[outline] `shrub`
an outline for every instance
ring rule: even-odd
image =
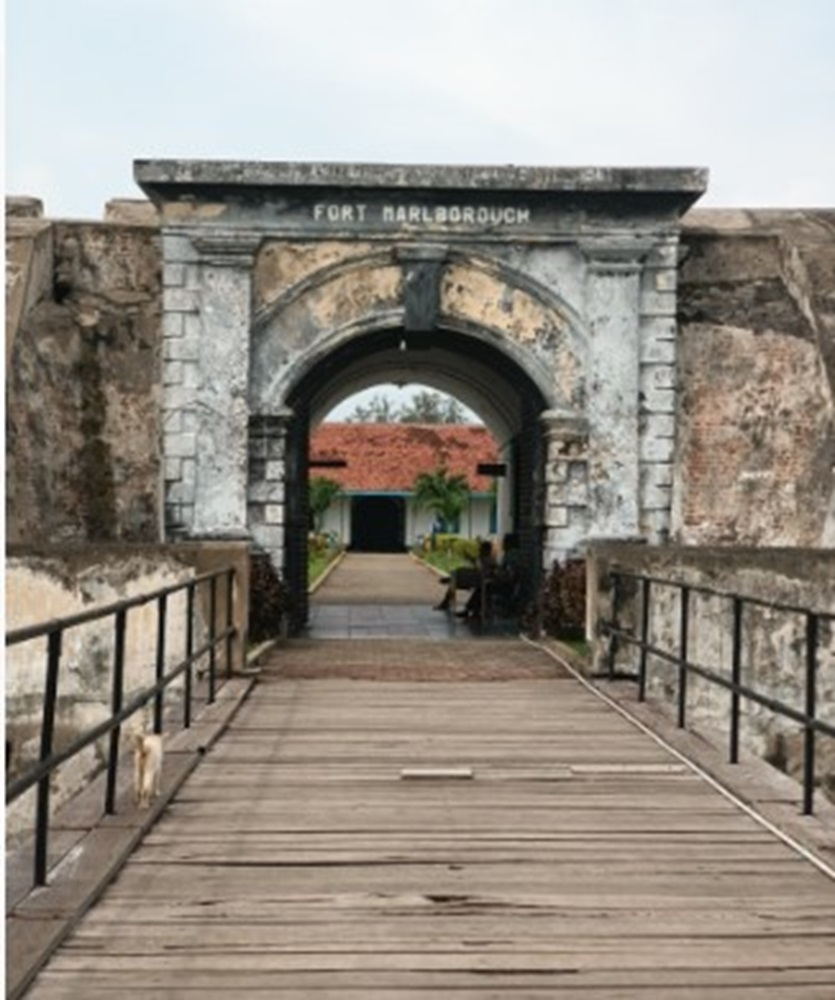
[[[290,593],[286,584],[280,577],[267,553],[252,551],[250,555],[250,604],[248,630],[250,642],[259,642],[278,637],[283,634],[284,624],[290,613]]]
[[[473,562],[477,561],[480,540],[463,537],[455,534],[441,533],[436,533],[434,537],[434,551],[458,562]]]
[[[541,628],[549,635],[559,638],[582,638],[585,633],[586,609],[586,565],[584,559],[567,560],[562,566],[557,560],[544,580],[540,593],[539,605]]]
[[[471,562],[476,562],[479,553],[480,539],[475,539],[458,537],[454,540],[453,547],[453,554],[462,561]]]

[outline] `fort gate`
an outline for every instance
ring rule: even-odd
[[[452,394],[478,413],[497,440],[505,469],[500,500],[500,530],[516,529],[531,566],[542,568],[594,537],[666,539],[670,524],[676,409],[676,272],[680,217],[706,188],[706,172],[699,169],[582,169],[398,166],[180,161],[136,161],[135,179],[160,210],[164,255],[163,378],[166,537],[251,537],[303,594],[308,521],[306,495],[308,432],[334,405],[359,390],[383,382],[420,382]]]

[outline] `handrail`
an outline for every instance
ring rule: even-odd
[[[613,568],[609,572],[613,585],[611,620],[600,618],[596,624],[597,635],[610,639],[606,676],[612,680],[634,680],[638,685],[638,701],[646,700],[647,659],[649,655],[677,670],[677,724],[680,729],[686,726],[688,676],[693,674],[730,692],[731,702],[729,721],[729,762],[736,765],[739,758],[740,700],[745,698],[799,724],[804,730],[803,764],[803,814],[809,815],[813,813],[815,783],[816,735],[821,734],[835,739],[835,726],[817,716],[817,682],[822,620],[835,623],[835,613],[766,599],[625,569]],[[801,616],[804,621],[804,682],[802,711],[742,682],[743,619],[746,605]],[[687,653],[690,634],[690,616],[693,594],[699,594],[732,602],[730,679],[710,667],[692,661]],[[677,650],[663,648],[650,641],[650,611],[653,592],[660,586],[678,591],[679,613]],[[619,614],[622,609],[624,582],[628,578],[640,586],[639,635],[618,623]],[[639,649],[637,674],[618,673],[615,668],[618,648],[621,643]]]
[[[154,702],[153,731],[159,734],[163,728],[163,702],[165,689],[181,676],[185,677],[183,728],[189,728],[191,721],[192,679],[194,664],[208,656],[208,703],[215,702],[217,687],[217,646],[225,647],[226,679],[232,676],[232,643],[238,634],[233,615],[233,589],[235,570],[232,566],[201,574],[179,583],[83,612],[11,630],[5,634],[6,647],[47,637],[46,674],[41,721],[39,762],[6,785],[6,804],[13,802],[31,788],[37,786],[35,833],[34,885],[46,885],[49,820],[50,777],[58,767],[104,736],[109,736],[104,810],[106,814],[115,814],[115,806],[121,725],[150,702]],[[111,709],[109,717],[84,733],[61,751],[53,750],[58,687],[64,634],[73,627],[114,618],[114,648],[111,693]],[[157,627],[154,681],[124,704],[125,643],[129,611],[156,601]],[[168,597],[185,590],[187,598],[185,618],[186,656],[169,669],[165,670]],[[210,586],[207,640],[195,645],[197,590],[204,585]],[[217,582],[226,579],[225,624],[220,630],[217,626]]]
[[[196,585],[229,573],[235,573],[231,567],[223,570],[208,572],[191,578],[187,581],[166,586],[145,594],[139,595],[86,611],[11,630],[5,633],[5,645],[7,646],[37,638],[56,630],[64,631],[70,628],[112,615],[123,609],[129,609],[149,603],[163,595],[167,596],[182,590],[191,585]]]

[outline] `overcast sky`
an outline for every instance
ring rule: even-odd
[[[835,205],[835,3],[828,0],[295,0],[6,0],[6,191],[42,197],[48,216],[100,218],[106,199],[141,196],[131,177],[134,157],[575,165],[707,166],[712,174],[704,205],[757,206]]]

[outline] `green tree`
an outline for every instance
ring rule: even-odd
[[[446,468],[442,467],[431,473],[420,473],[415,479],[413,488],[416,501],[420,506],[430,510],[440,518],[445,530],[452,530],[469,499],[470,491],[466,476],[462,474],[450,474]]]
[[[400,411],[398,420],[403,423],[436,424],[463,424],[465,420],[464,408],[454,397],[436,392],[424,390],[415,394],[410,403],[403,406]]]
[[[414,394],[411,400],[398,407],[386,393],[377,393],[365,404],[358,404],[345,420],[350,423],[391,423],[428,424],[464,424],[466,420],[466,411],[460,402],[453,397],[443,393],[427,390],[422,390]]]
[[[350,415],[346,419],[346,423],[395,423],[399,421],[399,411],[390,398],[383,394],[375,394],[366,405],[357,405]]]
[[[314,528],[317,532],[321,530],[324,515],[336,497],[341,491],[341,485],[335,480],[322,476],[311,477],[309,482],[308,503]]]

